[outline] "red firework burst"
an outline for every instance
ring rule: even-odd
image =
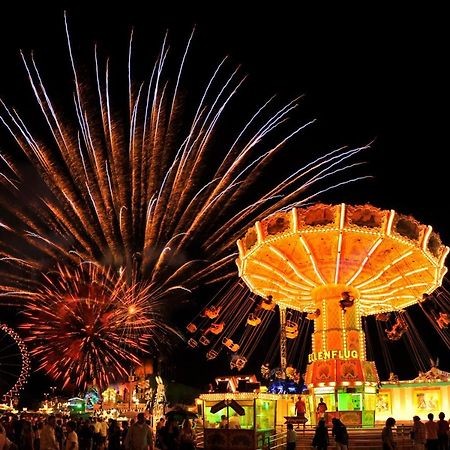
[[[33,334],[26,339],[36,344],[31,353],[40,359],[40,368],[56,380],[62,381],[65,386],[72,383],[84,388],[90,383],[106,387],[112,381],[127,376],[131,367],[140,363],[139,354],[149,349],[149,341],[156,345],[172,330],[163,324],[159,312],[159,298],[150,297],[151,288],[141,283],[134,283],[129,286],[124,278],[123,272],[116,273],[109,269],[105,270],[93,264],[84,264],[72,271],[62,267],[46,276],[42,287],[26,305],[25,315],[27,320],[22,327]],[[52,351],[48,351],[50,342]]]

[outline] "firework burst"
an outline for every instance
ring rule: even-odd
[[[27,306],[30,332],[37,337],[45,335],[51,339],[33,353],[41,357],[42,366],[52,375],[60,379],[75,370],[77,384],[82,384],[84,370],[93,378],[105,377],[106,368],[100,369],[103,356],[108,353],[108,366],[117,364],[121,372],[125,365],[120,359],[133,363],[136,343],[124,338],[125,329],[135,333],[138,319],[128,326],[124,317],[139,316],[127,298],[139,297],[143,303],[169,298],[177,291],[188,291],[197,285],[235,276],[235,240],[254,222],[279,210],[307,202],[322,192],[352,180],[335,178],[354,165],[347,161],[363,148],[335,150],[296,170],[283,180],[267,183],[267,189],[255,199],[248,195],[263,170],[288,141],[310,124],[288,127],[287,117],[298,104],[295,100],[274,110],[274,98],[263,103],[229,142],[217,133],[228,107],[245,78],[235,69],[226,74],[226,60],[221,62],[210,78],[194,113],[183,115],[181,106],[182,74],[190,40],[174,80],[166,75],[168,49],[165,40],[148,81],[133,81],[131,43],[128,70],[128,107],[124,110],[114,102],[109,61],[103,62],[96,51],[92,85],[79,75],[67,32],[74,87],[72,119],[67,107],[63,112],[53,102],[33,57],[22,54],[31,85],[49,132],[49,138],[38,138],[15,109],[2,102],[3,113],[0,118],[35,170],[32,191],[30,187],[30,174],[10,155],[0,153],[0,201],[2,209],[0,220],[0,294],[6,301],[15,302],[21,299]],[[103,293],[93,298],[75,295],[80,278],[82,288]],[[72,323],[76,344],[69,345],[64,333],[67,323]],[[88,338],[86,324],[94,318],[95,338]],[[273,145],[273,134],[283,129],[284,137]],[[303,193],[314,186],[315,193],[308,195]],[[97,269],[80,269],[84,263]],[[130,350],[127,354],[118,352],[118,347]],[[50,275],[56,271],[57,281]]]
[[[31,336],[27,339],[35,344],[32,353],[41,360],[40,368],[65,385],[72,382],[81,387],[93,382],[100,386],[107,386],[110,382],[126,377],[130,369],[130,362],[139,365],[137,354],[144,352],[151,341],[156,348],[167,334],[174,331],[163,323],[157,297],[151,297],[152,293],[148,286],[136,282],[128,286],[123,274],[116,274],[111,270],[88,264],[73,270],[58,265],[57,270],[44,276],[41,286],[30,301],[26,302],[24,315],[27,319],[21,328],[31,331]]]

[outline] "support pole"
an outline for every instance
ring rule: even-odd
[[[286,378],[286,368],[287,364],[286,345],[286,307],[279,305],[280,323],[280,360],[283,380]]]

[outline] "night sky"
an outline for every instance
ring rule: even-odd
[[[294,119],[301,121],[317,119],[316,123],[291,143],[285,163],[295,164],[295,157],[307,162],[310,157],[344,145],[359,146],[375,141],[362,158],[367,163],[357,171],[373,178],[326,195],[322,201],[355,203],[368,202],[380,207],[410,214],[423,223],[432,225],[446,244],[450,244],[450,227],[448,223],[448,164],[444,163],[448,150],[447,122],[448,116],[448,51],[439,19],[444,14],[430,9],[410,10],[396,13],[389,8],[347,10],[341,5],[334,11],[325,6],[314,12],[276,2],[243,12],[238,2],[211,3],[211,10],[201,8],[185,9],[173,4],[161,5],[162,10],[146,13],[132,2],[126,2],[119,7],[102,7],[98,5],[67,7],[74,48],[88,48],[89,43],[98,42],[105,52],[125,63],[130,27],[135,26],[137,51],[153,60],[166,30],[169,29],[169,41],[181,50],[194,24],[196,31],[189,64],[197,64],[199,73],[205,76],[224,55],[229,55],[233,63],[240,64],[249,77],[243,90],[261,101],[276,92],[283,100],[303,94],[304,98]],[[65,40],[62,7],[47,7],[40,5],[0,13],[0,98],[23,109],[34,102],[20,59],[19,49],[34,50],[37,62],[57,89],[62,77],[70,77]],[[180,367],[179,377],[191,382],[194,378],[185,367],[182,348],[173,358]],[[199,384],[228,369],[217,362],[204,371]],[[450,370],[448,348],[440,354],[441,368]],[[45,388],[46,381],[34,377],[33,389]],[[204,356],[188,354],[199,365]],[[283,162],[276,167],[282,171]],[[5,145],[0,139],[0,149]]]

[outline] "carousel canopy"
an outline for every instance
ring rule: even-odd
[[[351,206],[343,204],[337,205],[318,204],[304,209],[294,209],[284,212],[279,212],[260,222],[248,230],[244,238],[238,241],[239,257],[236,261],[240,275],[253,292],[286,307],[301,311],[314,311],[317,296],[326,295],[326,288],[340,289],[359,299],[362,315],[367,315],[402,309],[422,299],[423,294],[431,293],[440,285],[447,270],[443,263],[450,249],[443,245],[431,226],[422,225],[413,218],[399,214],[392,210],[382,210],[371,205]]]

